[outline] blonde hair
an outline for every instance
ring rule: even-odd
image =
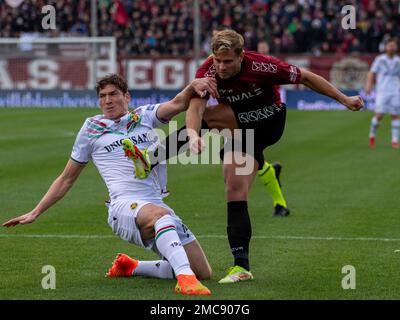
[[[244,45],[244,40],[242,36],[238,33],[233,30],[223,30],[218,32],[212,37],[211,44],[212,52],[215,54],[233,49],[236,54],[238,55],[242,53]]]

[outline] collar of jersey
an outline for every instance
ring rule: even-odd
[[[141,122],[141,117],[136,113],[132,112],[128,112],[128,113],[120,118],[118,122],[113,120],[104,118],[98,119],[93,118],[89,120],[88,129],[88,134],[89,138],[98,138],[104,134],[109,133],[124,135],[133,131],[137,124]]]

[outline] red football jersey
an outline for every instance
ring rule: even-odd
[[[230,104],[233,109],[242,109],[240,110],[251,109],[267,105],[277,104],[281,104],[281,100],[278,86],[285,84],[296,84],[300,82],[301,77],[301,73],[299,68],[271,56],[267,56],[256,52],[246,51],[242,63],[240,72],[234,76],[228,79],[222,79],[217,75],[211,55],[198,69],[196,73],[196,78],[211,77],[215,77],[217,81],[218,90],[220,97],[217,102]]]

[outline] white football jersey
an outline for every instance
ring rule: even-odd
[[[151,104],[139,107],[125,115],[117,121],[107,119],[102,115],[97,115],[86,120],[76,138],[70,158],[79,163],[86,163],[91,159],[97,168],[105,183],[108,189],[111,200],[135,196],[139,200],[161,200],[160,180],[157,174],[157,170],[152,170],[147,179],[139,179],[135,178],[133,161],[125,156],[122,146],[122,140],[129,137],[139,149],[151,148],[159,143],[159,138],[153,128],[165,123],[157,118],[156,112],[160,104]]]
[[[400,94],[400,56],[394,56],[390,59],[386,54],[382,54],[376,57],[371,67],[370,71],[376,74],[376,90],[377,94],[383,93],[388,94]]]

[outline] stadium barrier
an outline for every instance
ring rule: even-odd
[[[118,72],[125,77],[132,95],[132,106],[161,102],[171,99],[195,76],[196,64],[194,60],[189,58],[178,58],[117,57],[115,38],[100,37],[96,38],[80,38],[22,39],[6,38],[0,39],[0,107],[97,107],[97,100],[94,90],[95,80],[109,73]],[[347,94],[358,94],[365,84],[369,66],[376,55],[343,55],[316,56],[305,55],[280,55],[279,58],[297,66],[306,68],[322,76]],[[302,85],[281,86],[283,99],[289,107],[303,110],[328,109],[345,109],[341,105],[326,97],[304,89]],[[373,107],[373,97],[365,97],[368,109]]]
[[[49,108],[83,108],[98,107],[98,100],[94,90],[0,90],[0,107],[7,108],[17,107],[32,108],[36,107]],[[288,107],[301,110],[345,110],[346,108],[333,100],[309,90],[285,90],[281,89],[282,97]],[[179,91],[177,90],[129,90],[132,97],[130,105],[131,107],[167,101],[173,98]],[[372,109],[374,104],[374,95],[366,96],[362,95],[366,104],[366,109]],[[352,90],[345,90],[344,93],[348,95],[356,95],[360,92]]]
[[[45,90],[77,90],[94,89],[95,79],[112,72],[118,72],[126,78],[130,89],[135,90],[179,90],[195,77],[196,65],[194,59],[120,57],[116,62],[112,39],[105,43],[93,42],[85,45],[80,42],[70,43],[36,43],[35,47],[22,50],[17,43],[3,44],[7,39],[0,39],[0,89]],[[278,57],[291,64],[306,68],[320,75],[342,90],[360,90],[364,87],[369,67],[375,55],[352,56],[344,55],[320,56],[297,56],[282,56]],[[93,50],[102,50],[97,57],[93,59]],[[293,85],[289,88],[300,89],[301,85]],[[97,44],[101,48],[95,49]],[[20,51],[16,55],[17,47]],[[264,72],[268,72],[267,68]]]

